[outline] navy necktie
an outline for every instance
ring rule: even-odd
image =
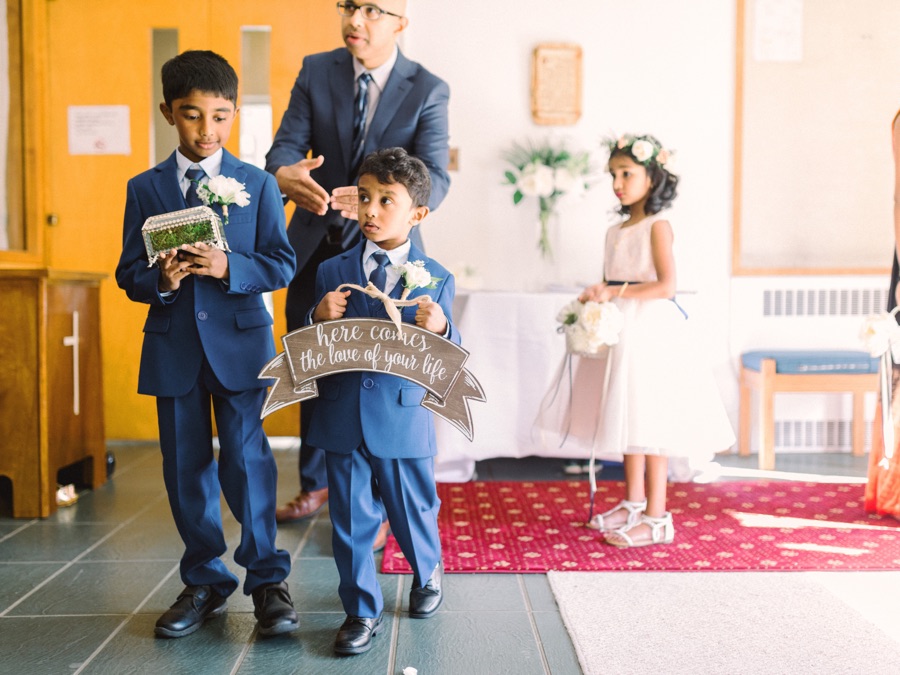
[[[381,291],[385,291],[387,275],[386,268],[390,261],[388,255],[380,250],[372,254],[372,259],[376,262],[377,266],[369,275],[369,281]]]
[[[365,144],[366,128],[366,123],[368,115],[368,89],[373,80],[371,74],[367,72],[360,75],[357,81],[358,88],[355,100],[354,115],[353,152],[351,167],[355,174],[363,158],[363,149]]]
[[[204,204],[199,195],[198,190],[199,182],[204,175],[205,177],[205,171],[201,168],[191,168],[186,171],[186,177],[190,182],[185,194],[185,200],[188,207],[202,206]]]

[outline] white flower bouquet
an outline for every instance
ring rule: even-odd
[[[890,312],[867,316],[860,329],[859,337],[865,348],[872,357],[880,357],[889,351],[898,351],[895,346],[900,346],[900,324],[898,324],[895,316],[898,308]],[[895,353],[893,357],[895,363],[900,363],[900,353]]]
[[[538,246],[543,257],[552,258],[552,252],[548,234],[549,221],[556,211],[557,200],[564,195],[579,195],[589,189],[590,162],[588,152],[571,152],[564,147],[554,147],[548,141],[541,144],[515,145],[507,155],[507,161],[514,167],[504,172],[507,184],[514,186],[513,201],[517,205],[526,197],[538,197],[541,230]]]
[[[567,353],[592,357],[603,356],[609,347],[618,343],[620,333],[624,325],[624,318],[622,313],[614,303],[610,302],[601,303],[590,301],[583,303],[575,299],[560,310],[556,318],[560,325],[558,330],[566,335]]]

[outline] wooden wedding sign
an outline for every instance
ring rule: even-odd
[[[464,366],[470,354],[452,341],[412,324],[395,322],[387,319],[349,318],[317,323],[294,331],[283,336],[284,351],[267,364],[259,375],[259,379],[275,379],[263,407],[261,418],[288,405],[318,396],[316,380],[332,374],[351,371],[390,373],[418,384],[427,390],[421,405],[449,422],[472,441],[474,432],[467,400],[486,401],[481,385]]]

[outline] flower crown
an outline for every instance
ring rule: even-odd
[[[657,139],[650,135],[641,135],[625,134],[615,138],[606,137],[602,142],[606,147],[610,154],[617,151],[627,152],[639,163],[646,167],[654,161],[668,172],[674,173],[674,151],[663,148]]]

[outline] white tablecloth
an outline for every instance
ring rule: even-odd
[[[435,463],[438,481],[466,481],[472,477],[475,461],[491,458],[536,456],[588,458],[589,454],[557,447],[531,433],[541,403],[565,354],[565,337],[557,331],[556,316],[561,308],[578,295],[578,289],[563,292],[459,291],[454,304],[454,319],[462,339],[462,346],[471,354],[466,367],[482,385],[487,401],[470,403],[474,429],[474,441],[470,441],[443,419],[435,418],[439,453]]]

